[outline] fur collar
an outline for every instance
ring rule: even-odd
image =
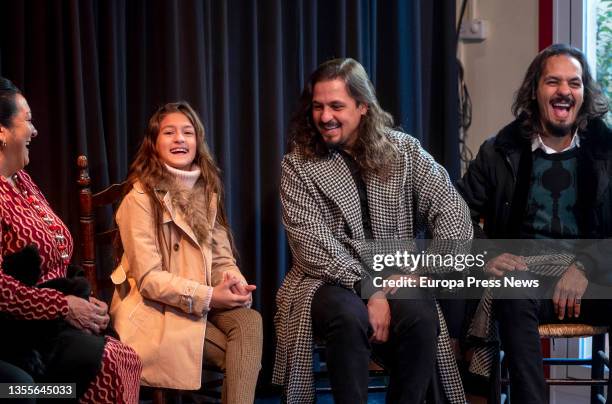
[[[202,246],[207,239],[213,226],[209,221],[209,211],[210,201],[204,191],[204,186],[202,178],[198,180],[192,189],[188,189],[182,186],[171,178],[166,178],[159,182],[154,188],[157,193],[161,193],[161,199],[166,192],[170,195],[171,205],[180,211],[188,225],[191,227],[198,241]]]

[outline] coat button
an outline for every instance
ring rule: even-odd
[[[178,251],[179,249],[179,244],[177,243],[175,243],[173,247],[174,251]]]

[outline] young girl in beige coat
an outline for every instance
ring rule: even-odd
[[[261,360],[262,338],[261,316],[250,307],[254,285],[248,285],[238,268],[234,259],[231,238],[222,204],[223,189],[218,170],[205,144],[203,126],[195,111],[185,102],[165,104],[150,119],[143,142],[130,169],[127,182],[131,188],[120,205],[116,217],[124,250],[121,264],[111,276],[117,286],[111,307],[112,322],[123,342],[135,349],[143,362],[142,385],[187,390],[200,389],[203,365],[212,363],[225,371],[222,401],[226,403],[252,403]]]

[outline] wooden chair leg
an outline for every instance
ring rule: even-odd
[[[181,390],[168,389],[158,388],[153,388],[153,404],[182,404],[182,397]]]
[[[163,389],[157,388],[153,390],[153,404],[166,404],[166,391]]]

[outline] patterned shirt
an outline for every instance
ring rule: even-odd
[[[4,177],[0,176],[0,266],[4,256],[20,250],[29,244],[34,244],[39,250],[42,262],[39,283],[66,275],[67,264],[66,253],[68,258],[72,255],[73,241],[68,230],[61,220],[52,210],[45,198],[27,173],[19,170],[17,178],[20,190],[15,189]],[[39,289],[26,286],[5,274],[0,270],[0,311],[8,313],[18,318],[29,319],[52,319],[68,315],[68,305],[62,293],[49,289]],[[55,239],[60,236],[64,237],[61,246]],[[34,208],[32,200],[35,200],[38,210]],[[46,215],[48,222],[43,219]]]
[[[561,238],[572,239],[578,237],[578,226],[575,212],[577,197],[577,148],[560,153],[546,154],[539,149],[533,153],[533,165],[530,190],[528,196],[526,214],[522,228],[522,236],[526,238],[536,238],[557,239]]]

